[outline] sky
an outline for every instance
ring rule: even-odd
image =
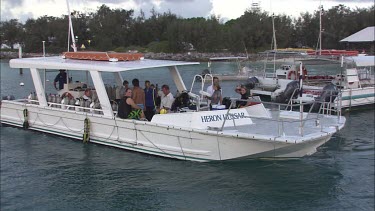
[[[70,10],[74,10],[84,12],[95,12],[103,3],[112,9],[117,9],[119,8],[128,10],[133,9],[135,12],[135,16],[139,16],[141,9],[147,16],[152,8],[159,12],[166,12],[169,10],[173,13],[185,18],[198,17],[208,17],[211,15],[219,16],[223,22],[228,20],[238,18],[243,14],[245,10],[251,8],[252,2],[259,2],[261,10],[277,14],[285,14],[294,17],[298,17],[301,12],[315,12],[321,3],[324,9],[328,9],[339,4],[343,4],[348,7],[353,8],[367,8],[374,5],[374,0],[69,0]],[[67,5],[66,0],[1,0],[1,21],[13,19],[17,19],[21,22],[25,22],[29,18],[37,18],[45,15],[58,17],[67,14]]]

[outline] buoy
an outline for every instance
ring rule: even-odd
[[[24,86],[24,83],[22,82],[21,81],[20,86]]]

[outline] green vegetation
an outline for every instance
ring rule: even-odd
[[[103,4],[96,12],[85,14],[77,11],[73,11],[73,25],[78,47],[85,46],[85,50],[118,51],[125,52],[131,50],[137,50],[143,52],[181,52],[193,50],[200,52],[219,52],[223,51],[240,52],[245,52],[245,48],[251,53],[270,49],[272,37],[272,16],[266,12],[247,11],[239,18],[222,23],[218,17],[212,16],[208,18],[193,18],[185,19],[169,12],[160,14],[152,10],[150,18],[145,18],[144,13],[134,18],[134,10],[112,9]],[[56,17],[44,16],[37,19],[29,19],[24,24],[15,19],[0,22],[1,36],[2,43],[12,46],[16,43],[21,43],[24,47],[24,52],[42,52],[42,41],[46,41],[46,48],[48,52],[57,53],[67,50],[68,16]],[[324,48],[344,49],[346,45],[338,42],[342,39],[368,26],[374,26],[374,5],[370,8],[358,8],[354,10],[348,8],[343,5],[338,5],[324,12],[322,21],[324,30],[322,39]],[[305,47],[316,48],[319,34],[319,10],[312,13],[301,13],[300,17],[294,19],[286,15],[282,15],[275,18],[275,24],[278,44],[278,48],[295,47]]]

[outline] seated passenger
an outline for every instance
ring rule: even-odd
[[[206,97],[211,100],[210,108],[211,107],[213,106],[211,105],[221,105],[222,103],[222,99],[221,88],[219,84],[218,83],[214,83],[216,84],[213,84],[213,89],[214,91],[211,97]]]
[[[160,113],[160,110],[165,109],[168,113],[171,110],[173,102],[174,102],[174,98],[172,94],[170,92],[169,86],[167,85],[163,85],[162,88],[163,96],[162,94],[161,99],[160,108],[158,109],[158,113]]]
[[[91,102],[92,101],[91,98],[91,90],[90,89],[86,89],[83,96],[82,97],[84,101],[88,101]]]
[[[132,98],[132,91],[129,87],[128,89],[126,89],[124,97],[121,100],[118,107],[118,112],[117,114],[119,118],[126,119],[144,119],[144,117],[145,117],[142,109],[136,104],[135,103]]]
[[[248,104],[247,100],[248,100],[250,95],[248,90],[247,90],[246,86],[242,85],[240,85],[236,87],[235,91],[239,94],[241,95],[241,101],[237,101],[236,106],[238,108],[242,108],[248,106]]]

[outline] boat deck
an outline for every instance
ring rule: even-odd
[[[273,140],[275,138],[285,138],[285,140],[292,140],[298,142],[309,137],[313,138],[316,137],[322,136],[323,134],[336,132],[337,128],[334,125],[338,125],[338,121],[340,121],[342,126],[345,121],[341,116],[341,120],[336,116],[329,116],[315,113],[311,113],[306,116],[306,112],[304,117],[305,117],[302,121],[302,128],[301,126],[301,122],[299,118],[300,113],[296,112],[284,111],[280,113],[280,116],[278,111],[271,111],[272,119],[261,118],[257,118],[251,117],[254,124],[241,126],[237,126],[225,127],[223,131],[226,133],[241,134],[249,136],[256,135],[257,137],[262,136]],[[302,129],[302,136],[300,133],[300,126]]]

